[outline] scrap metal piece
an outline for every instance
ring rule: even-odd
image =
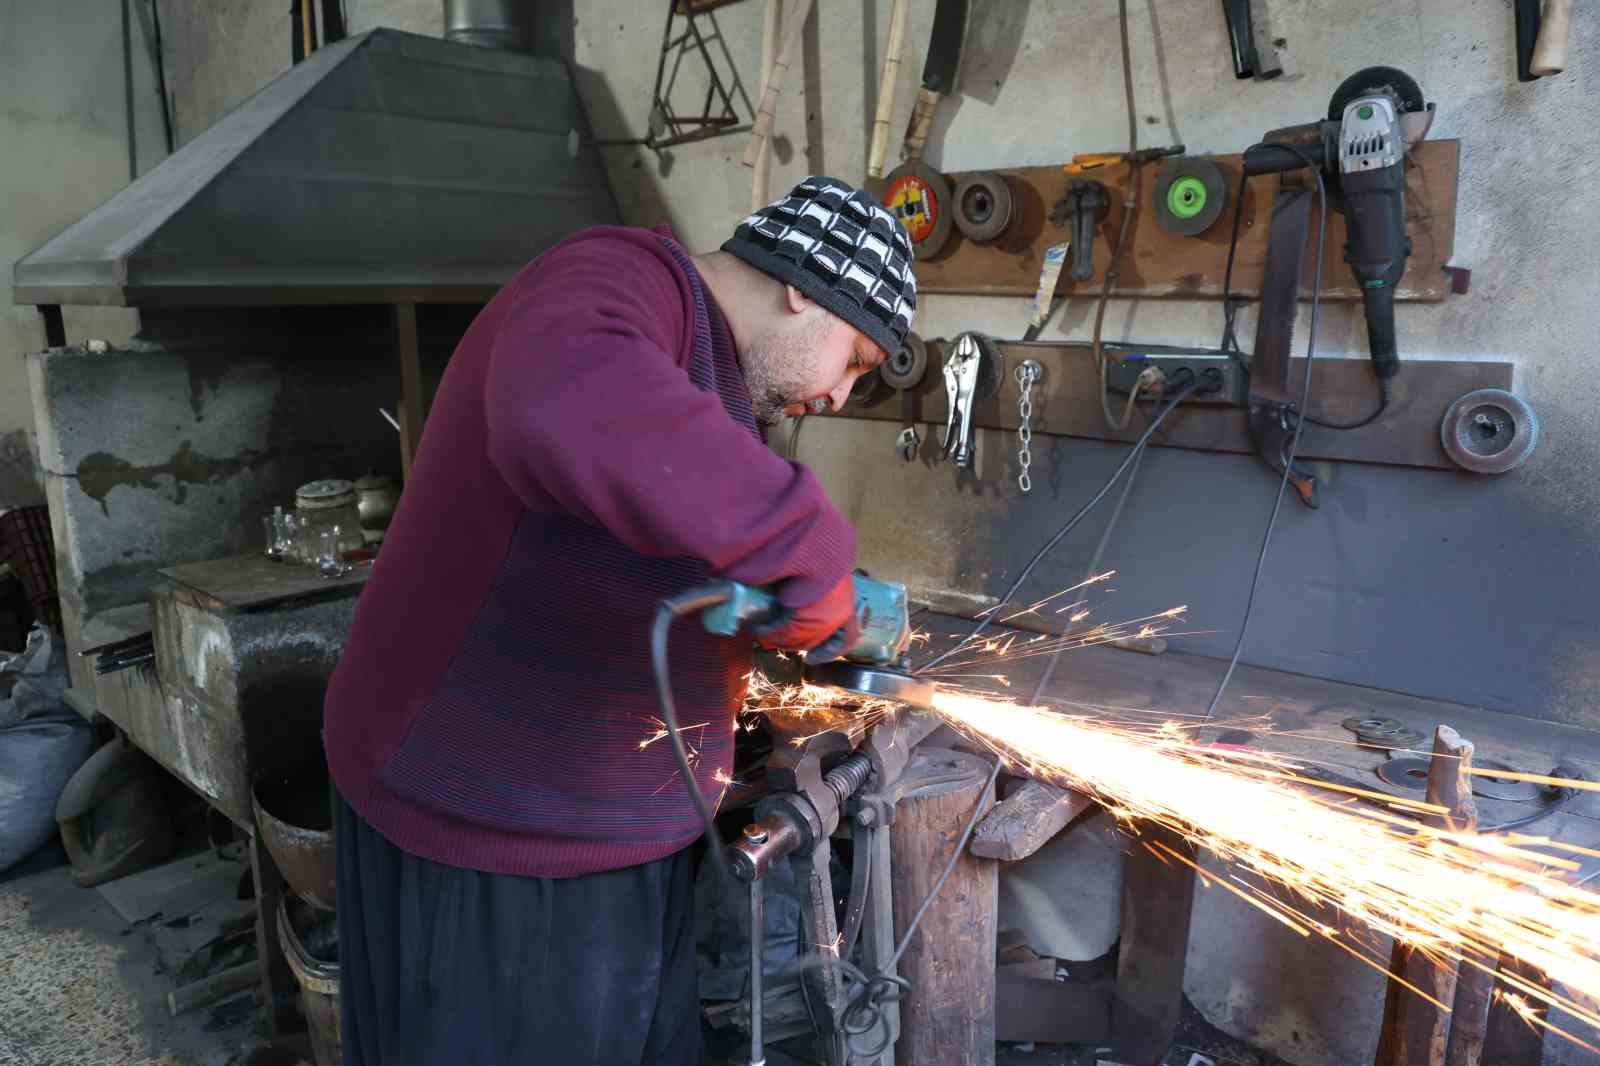
[[[1441,442],[1448,456],[1465,470],[1482,474],[1500,474],[1516,468],[1528,459],[1537,447],[1540,427],[1538,417],[1526,401],[1505,390],[1492,388],[1475,390],[1457,399],[1446,412],[1441,427]]]

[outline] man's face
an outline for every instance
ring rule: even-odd
[[[836,411],[844,404],[857,378],[880,364],[887,354],[852,325],[787,286],[788,304],[740,355],[758,423],[769,426],[777,424],[785,414],[798,416],[825,405]]]

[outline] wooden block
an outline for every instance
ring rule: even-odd
[[[997,967],[997,979],[1008,977],[1015,979],[1047,980],[1054,981],[1058,964],[1054,958],[1037,957],[1029,961],[1002,964]]]
[[[1094,802],[1086,796],[1042,781],[1028,781],[1018,790],[993,808],[977,826],[969,846],[973,855],[1015,862],[1034,853]]]
[[[1047,221],[1050,210],[1064,195],[1068,179],[1059,165],[998,169],[1011,183],[1019,219],[999,242],[978,246],[954,231],[940,255],[915,265],[920,292],[1030,296],[1036,291],[1045,248],[1069,238],[1069,231]],[[1232,203],[1207,232],[1195,238],[1171,234],[1159,228],[1154,207],[1159,164],[1141,167],[1140,205],[1114,294],[1132,296],[1221,297],[1234,210]],[[1453,250],[1460,149],[1459,140],[1424,141],[1413,150],[1406,172],[1405,223],[1414,248],[1395,296],[1401,300],[1441,301],[1451,288],[1443,269]],[[1267,229],[1277,177],[1263,175],[1246,186],[1232,289],[1240,295],[1258,296],[1265,261]],[[1090,281],[1074,283],[1065,269],[1055,290],[1060,296],[1099,294],[1123,212],[1121,189],[1126,183],[1126,167],[1115,166],[1099,179],[1113,190],[1113,205],[1097,232],[1094,247],[1095,274]],[[1343,215],[1330,210],[1324,254],[1324,299],[1357,300],[1361,294],[1348,267],[1342,261],[1346,233]],[[1236,196],[1240,156],[1211,156],[1226,177],[1229,200]],[[1313,275],[1314,237],[1308,243],[1305,285]],[[964,174],[947,174],[953,188]]]
[[[1406,361],[1396,379],[1389,409],[1377,422],[1357,430],[1335,431],[1307,425],[1298,451],[1302,459],[1345,460],[1452,470],[1458,469],[1443,451],[1439,428],[1450,405],[1463,394],[1481,388],[1511,389],[1514,368],[1511,363],[1434,360]],[[1072,343],[997,344],[1006,366],[997,395],[974,402],[972,421],[975,427],[1013,431],[1018,427],[1018,384],[1010,370],[1030,356],[1046,367],[1045,381],[1033,389],[1033,432],[1131,442],[1143,432],[1144,421],[1136,417],[1127,431],[1108,429],[1098,403],[1099,380],[1089,344]],[[1316,417],[1345,422],[1368,414],[1379,398],[1370,360],[1317,357],[1314,364],[1310,409]],[[1254,454],[1244,408],[1190,404],[1173,413],[1152,441],[1155,445]],[[948,406],[942,374],[935,372],[944,358],[944,343],[929,342],[930,369],[921,388],[920,406],[923,420],[937,424],[946,417]],[[836,416],[899,422],[902,418],[900,401],[892,396],[868,408],[850,404]],[[1304,380],[1306,360],[1292,359],[1290,371],[1291,393],[1297,396]]]
[[[1025,934],[1019,930],[1007,929],[997,933],[997,961],[999,965],[1030,962],[1041,957],[1027,944]]]
[[[1126,868],[1114,1015],[1115,1041],[1118,1057],[1133,1066],[1159,1066],[1171,1046],[1182,1013],[1183,987],[1195,878],[1193,867],[1152,849],[1159,844],[1193,861],[1195,849],[1170,829],[1150,824],[1140,824],[1141,837],[1132,841]]]

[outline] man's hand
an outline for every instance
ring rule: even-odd
[[[821,658],[834,658],[853,645],[859,636],[859,622],[855,614],[854,575],[847,575],[817,602],[797,608],[783,608],[773,620],[752,630],[752,634],[761,647],[771,650],[794,650],[808,652],[821,648],[826,654]]]

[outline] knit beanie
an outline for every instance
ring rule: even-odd
[[[893,357],[909,330],[916,305],[916,284],[912,269],[913,254],[909,236],[897,219],[873,197],[831,177],[811,176],[799,183],[787,196],[745,218],[722,249],[782,283],[788,284],[858,329]]]

